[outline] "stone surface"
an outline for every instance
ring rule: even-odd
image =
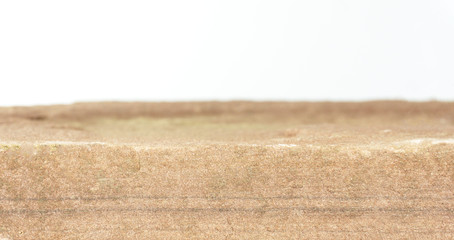
[[[432,102],[419,103],[382,101],[359,103],[202,102],[198,103],[84,103],[59,106],[0,108],[0,239],[315,239],[448,239],[454,237],[454,103]]]

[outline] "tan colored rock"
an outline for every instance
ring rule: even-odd
[[[85,103],[63,106],[0,108],[0,239],[315,239],[449,239],[454,237],[454,103],[431,102],[419,103],[382,101],[361,103],[205,102],[195,103]]]

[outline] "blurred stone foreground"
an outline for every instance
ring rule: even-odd
[[[219,102],[165,103],[80,103],[72,105],[0,108],[0,239],[315,239],[452,239],[454,235],[454,102],[420,102],[378,101],[347,103],[321,102]]]

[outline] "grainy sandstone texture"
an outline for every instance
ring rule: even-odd
[[[0,239],[449,239],[454,238],[454,103],[430,102],[416,103],[383,101],[358,103],[208,102],[190,103],[85,103],[57,106],[0,108]]]

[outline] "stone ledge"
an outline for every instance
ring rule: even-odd
[[[309,238],[336,239],[393,238],[444,239],[453,237],[454,223],[454,197],[452,188],[454,181],[454,103],[395,103],[384,109],[383,102],[359,103],[272,103],[268,109],[261,103],[241,102],[236,109],[235,103],[154,103],[126,104],[129,108],[115,108],[116,104],[82,104],[89,110],[83,111],[80,105],[13,109],[0,108],[0,158],[0,237],[8,239],[143,239],[157,238],[186,239],[268,239]],[[175,107],[169,115],[164,113],[169,104]],[[66,109],[79,109],[73,117]],[[30,118],[30,114],[43,116]]]

